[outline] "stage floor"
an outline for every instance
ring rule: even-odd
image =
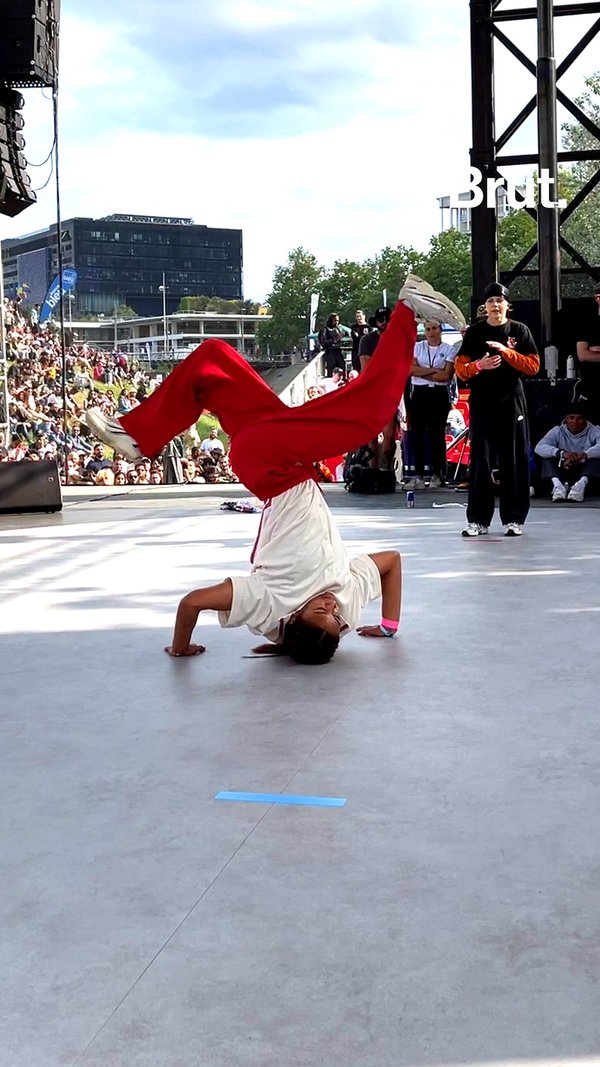
[[[15,1067],[425,1067],[429,1065],[600,1064],[600,730],[598,684],[600,596],[598,511],[594,506],[535,506],[521,539],[505,539],[498,524],[486,539],[460,539],[464,508],[433,509],[424,499],[410,512],[399,498],[351,498],[336,486],[326,491],[352,553],[399,547],[405,563],[404,613],[400,640],[379,642],[348,636],[330,666],[305,669],[280,660],[246,658],[255,639],[244,630],[222,632],[210,617],[195,632],[209,650],[199,658],[171,660],[164,654],[179,597],[192,588],[244,572],[260,516],[219,511],[220,500],[247,495],[241,487],[219,486],[106,492],[67,490],[64,512],[47,516],[0,516],[0,576],[2,655],[0,782],[2,837],[0,1066]],[[217,800],[219,790],[346,799],[345,806],[288,805]],[[378,622],[377,604],[364,617]]]

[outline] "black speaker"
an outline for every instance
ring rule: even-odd
[[[523,385],[527,403],[531,442],[534,447],[541,438],[554,426],[558,425],[568,413],[574,399],[574,392],[576,383],[575,379],[562,379],[554,380],[531,378],[524,378]]]
[[[0,25],[2,29],[0,37],[0,79],[12,87],[53,87],[58,69],[58,46],[59,0],[0,0]]]
[[[52,460],[31,461],[24,460],[16,462],[0,462],[0,513],[41,512],[55,512],[62,510],[62,495],[59,474],[56,462]]]
[[[37,198],[26,170],[26,160],[24,154],[25,142],[21,132],[24,125],[23,117],[20,112],[24,105],[24,99],[17,91],[0,84],[0,213],[13,217],[35,202]]]

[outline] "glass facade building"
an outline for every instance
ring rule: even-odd
[[[74,267],[78,273],[73,314],[112,314],[116,307],[127,304],[141,316],[161,314],[163,295],[161,289],[164,274],[167,310],[174,312],[183,296],[213,296],[229,299],[242,299],[242,231],[195,224],[191,219],[116,214],[101,219],[75,218],[63,222],[61,228],[63,267]],[[5,287],[9,295],[20,285],[27,284],[31,290],[30,301],[41,303],[39,269],[36,274],[36,286],[26,275],[32,264],[31,252],[43,253],[46,269],[46,288],[58,272],[58,236],[55,224],[43,231],[2,242],[2,261]]]

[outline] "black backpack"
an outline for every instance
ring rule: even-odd
[[[368,465],[374,454],[370,446],[366,445],[348,454],[344,469],[344,479],[345,487],[348,492],[362,494],[385,493],[394,493],[396,486],[396,476],[394,470],[381,469],[372,467]]]

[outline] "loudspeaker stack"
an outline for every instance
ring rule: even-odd
[[[58,61],[59,0],[0,0],[0,81],[13,88],[22,87],[51,87],[55,84]]]
[[[43,512],[55,512],[62,510],[62,495],[59,474],[56,462],[52,460],[31,461],[24,460],[16,462],[0,462],[0,513]]]

